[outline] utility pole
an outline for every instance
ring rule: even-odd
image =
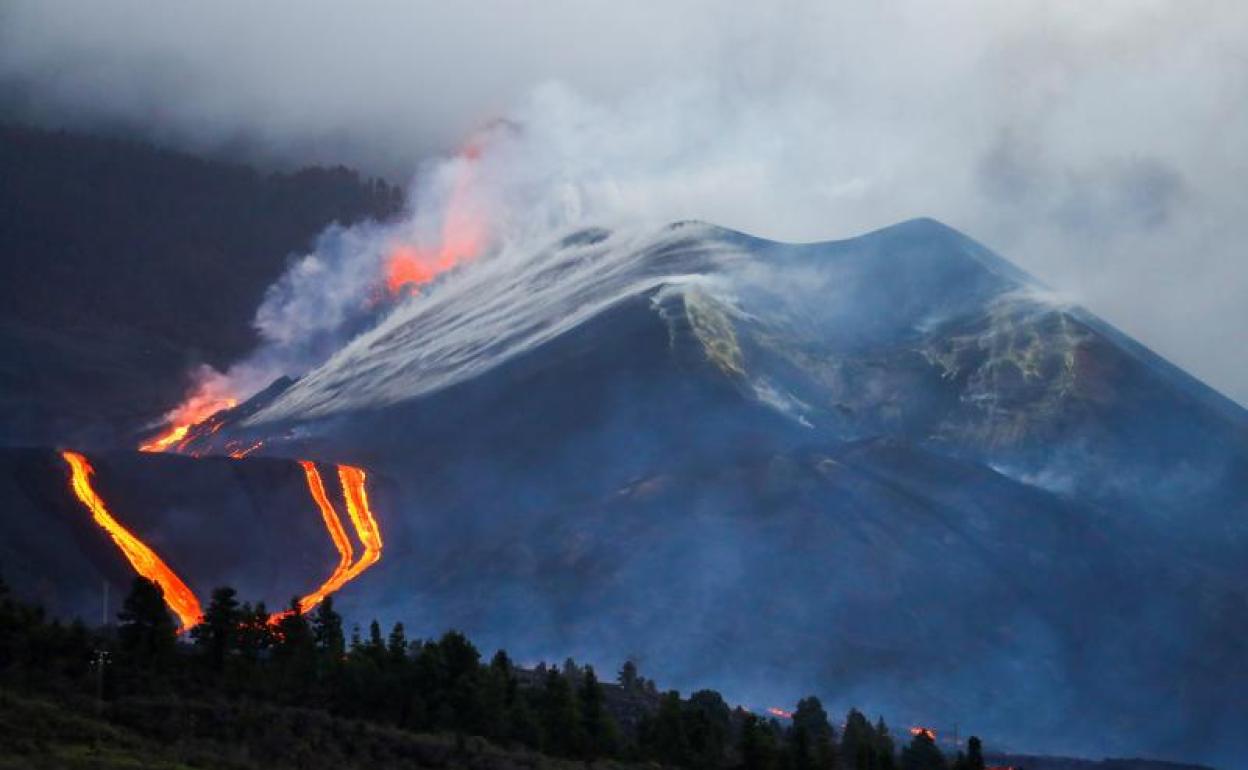
[[[103,713],[103,698],[104,676],[105,668],[109,661],[110,655],[108,651],[101,649],[97,649],[94,654],[94,658],[92,664],[96,669],[96,676],[97,714]]]

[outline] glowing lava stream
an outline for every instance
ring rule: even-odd
[[[315,590],[299,600],[300,613],[307,612],[380,560],[382,541],[379,528],[368,501],[365,472],[359,468],[343,465],[338,467],[346,507],[357,536],[364,547],[364,554],[353,564],[354,548],[339,515],[328,497],[321,475],[314,462],[301,460],[309,491],[321,514],[324,524],[339,555],[338,563],[329,577]],[[154,551],[116,520],[91,485],[90,477],[95,471],[82,454],[64,450],[61,455],[71,467],[71,486],[76,496],[92,513],[94,521],[108,533],[138,574],[157,583],[167,604],[180,620],[183,632],[202,620],[201,605],[193,592]],[[289,611],[272,614],[268,621],[275,624]]]
[[[339,476],[349,516],[365,551],[359,560],[348,570],[344,582],[353,579],[379,561],[383,545],[379,527],[371,511],[365,486],[366,474],[362,469],[350,466],[339,465]]]
[[[310,492],[322,515],[323,521],[340,556],[338,564],[328,579],[316,590],[300,599],[299,606],[301,613],[306,613],[323,601],[325,597],[336,591],[352,577],[349,573],[353,558],[353,546],[342,524],[341,519],[328,498],[322,478],[315,464],[311,461],[301,460],[300,464],[304,470]],[[288,613],[277,613],[269,619],[273,622]]]
[[[362,469],[350,466],[337,466],[348,513],[358,538],[364,547],[364,554],[352,565],[353,548],[338,514],[328,498],[321,475],[313,462],[301,460],[311,494],[321,512],[325,525],[340,555],[339,563],[329,578],[316,590],[300,599],[298,604],[300,613],[305,614],[322,602],[325,597],[335,592],[380,560],[382,541],[379,528],[368,501],[365,485],[366,475]],[[276,624],[292,612],[285,610],[270,615],[269,624]]]
[[[160,587],[165,601],[181,621],[183,632],[199,623],[202,618],[202,611],[199,602],[193,593],[177,575],[145,544],[120,524],[109,512],[103,501],[91,486],[90,477],[95,471],[83,455],[69,451],[62,451],[62,456],[70,466],[72,471],[71,486],[76,496],[90,511],[95,522],[108,533],[138,574],[155,582]]]

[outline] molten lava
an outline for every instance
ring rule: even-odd
[[[313,462],[301,459],[310,492],[320,511],[327,530],[340,556],[339,562],[330,577],[317,589],[299,600],[298,607],[301,614],[306,613],[321,603],[325,597],[335,592],[380,560],[382,541],[379,528],[370,507],[365,486],[366,476],[363,470],[350,466],[339,466],[339,475],[349,516],[357,535],[365,550],[360,559],[352,565],[353,547],[339,516],[327,495],[321,475]],[[270,614],[269,623],[275,625],[291,614],[290,610]]]
[[[166,416],[168,423],[166,430],[156,437],[142,444],[138,450],[145,452],[179,451],[182,447],[181,443],[190,429],[221,411],[235,407],[238,403],[236,398],[211,392],[211,388],[205,384],[199,390]],[[221,424],[216,424],[213,429],[219,429]]]
[[[776,707],[770,707],[766,711],[773,716],[785,719],[791,719],[793,715],[792,712]]]
[[[936,731],[930,728],[918,726],[910,727],[910,734],[915,737],[920,736],[925,736],[932,741],[936,741],[937,737]]]
[[[179,619],[184,631],[199,623],[202,617],[201,607],[194,594],[154,551],[121,525],[109,512],[105,504],[92,487],[90,478],[94,470],[85,457],[75,452],[63,451],[62,456],[71,467],[71,486],[76,496],[91,512],[95,522],[107,532],[138,574],[156,583],[160,588],[166,602]]]
[[[309,491],[321,514],[322,520],[340,557],[330,576],[316,589],[299,600],[299,612],[306,613],[380,560],[382,541],[380,530],[368,500],[365,471],[351,466],[337,466],[348,513],[358,538],[364,547],[364,554],[353,564],[354,548],[338,513],[329,499],[321,474],[313,461],[301,460]],[[178,617],[184,631],[199,623],[202,618],[201,606],[195,595],[155,552],[119,523],[109,512],[104,502],[91,485],[90,477],[95,471],[82,454],[64,450],[61,455],[71,467],[71,487],[76,496],[91,512],[96,523],[108,533],[137,573],[157,583],[168,606]],[[290,612],[279,612],[270,616],[269,622],[275,624]],[[258,444],[246,450],[252,451]]]
[[[300,464],[304,470],[309,490],[320,511],[327,530],[339,554],[339,562],[330,576],[320,587],[300,600],[299,607],[301,612],[306,613],[347,582],[353,557],[353,546],[342,524],[341,519],[327,496],[322,478],[314,462],[301,459]]]
[[[461,155],[461,161],[443,216],[438,244],[428,247],[418,247],[408,244],[398,244],[392,248],[385,264],[386,287],[392,296],[397,296],[403,291],[417,288],[461,263],[475,258],[484,248],[486,239],[485,220],[471,195],[477,149],[469,147]]]
[[[339,468],[339,476],[348,513],[357,534],[364,547],[364,553],[360,558],[348,571],[344,582],[353,579],[379,561],[383,545],[380,530],[370,507],[365,486],[366,474],[362,469],[342,464]]]

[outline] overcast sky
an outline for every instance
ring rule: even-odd
[[[0,93],[18,114],[50,124],[136,130],[169,145],[278,163],[341,161],[395,177],[414,174],[424,158],[453,150],[474,130],[503,117],[532,128],[533,161],[554,177],[593,178],[618,193],[613,201],[671,219],[694,215],[770,237],[806,240],[840,238],[913,216],[934,216],[979,239],[1233,398],[1248,401],[1248,104],[1248,3],[1146,0],[1082,2],[846,2],[803,0],[757,3],[622,0],[429,2],[394,0],[243,2],[0,0]]]

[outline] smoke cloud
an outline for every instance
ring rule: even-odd
[[[1235,358],[1248,325],[1248,270],[1240,245],[1247,240],[1248,78],[1240,44],[1248,35],[1248,8],[1229,2],[994,3],[983,1],[826,4],[803,0],[741,8],[694,0],[683,4],[583,2],[528,4],[494,0],[468,8],[437,3],[144,3],[126,0],[109,5],[11,0],[0,11],[0,80],[10,112],[45,123],[136,129],[169,144],[203,151],[242,152],[269,162],[345,161],[393,175],[414,176],[412,217],[401,225],[332,232],[271,293],[256,322],[283,358],[305,366],[358,327],[391,241],[434,237],[470,136],[482,145],[471,186],[495,244],[531,239],[571,221],[702,219],[769,237],[806,241],[845,237],[914,216],[934,216],[976,237],[1240,402],[1248,402],[1248,373]]]

